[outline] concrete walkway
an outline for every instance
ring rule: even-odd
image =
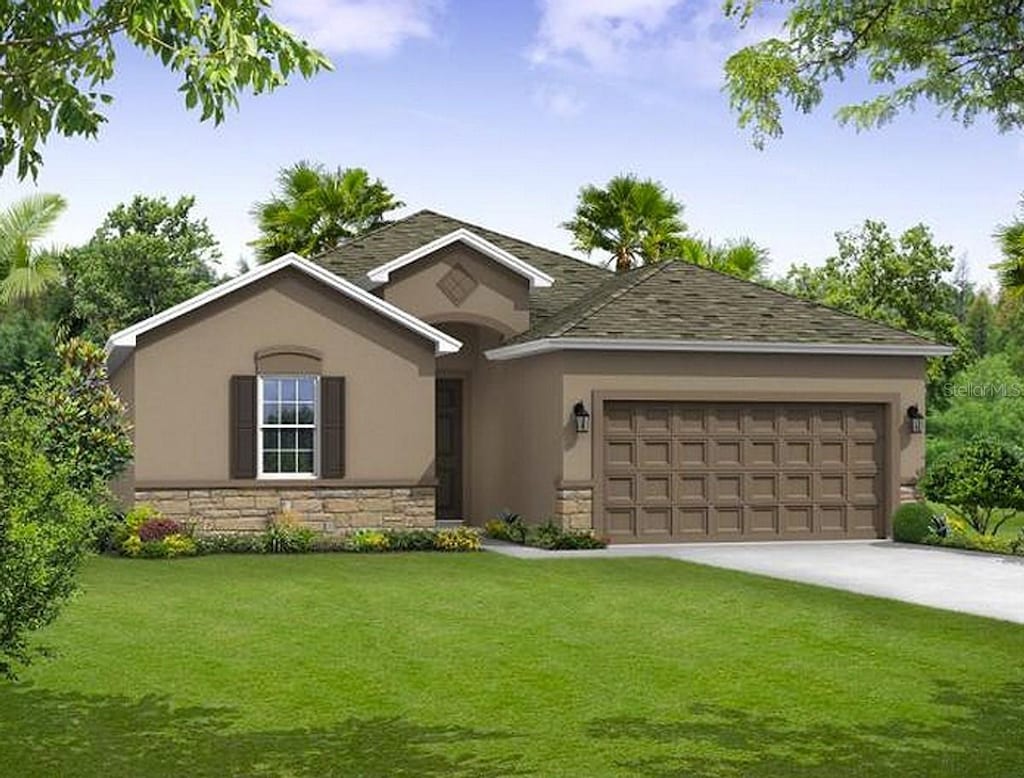
[[[487,540],[484,547],[495,552],[526,559],[608,558],[653,556],[670,558],[758,574],[1015,622],[1024,624],[1024,559],[883,541],[734,543],[651,545],[621,545],[602,550],[554,552],[522,547]]]

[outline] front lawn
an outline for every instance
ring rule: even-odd
[[[1021,773],[1024,744],[1018,733],[1024,702],[1024,627],[662,559],[515,560],[487,553],[475,555],[408,554],[281,557],[220,556],[170,561],[91,560],[82,578],[86,592],[43,637],[59,654],[25,672],[20,685],[0,684],[0,773],[15,776],[626,776],[1007,776]]]

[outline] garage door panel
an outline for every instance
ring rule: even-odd
[[[653,503],[671,504],[671,484],[672,476],[669,472],[662,475],[639,475],[641,500],[645,505]]]
[[[639,512],[639,534],[644,535],[670,535],[672,528],[672,508],[667,505],[663,507],[655,507],[643,506]]]
[[[697,468],[703,468],[709,464],[708,458],[709,446],[708,442],[701,440],[688,440],[684,439],[677,443],[678,456],[676,460],[680,467]]]
[[[743,445],[741,440],[717,440],[712,443],[712,456],[709,464],[713,467],[717,468],[726,467],[740,467],[743,463]]]
[[[672,447],[670,439],[659,440],[642,439],[640,445],[639,468],[669,468],[672,462],[671,451]]]
[[[749,506],[746,513],[748,522],[747,527],[748,533],[754,535],[775,535],[778,531],[778,508],[774,506]]]
[[[636,501],[635,478],[629,474],[625,476],[608,476],[605,480],[605,487],[604,492],[606,501],[613,503],[626,503],[631,504]]]
[[[777,442],[774,440],[747,440],[744,453],[743,464],[748,467],[773,467],[778,463],[777,450]]]
[[[813,505],[785,505],[781,507],[782,528],[785,533],[793,533],[804,535],[812,533],[814,529],[813,524]]]
[[[708,483],[711,477],[702,475],[684,475],[678,474],[675,476],[676,482],[676,498],[678,502],[687,503],[698,502],[702,504],[706,502],[709,496]]]
[[[672,410],[670,406],[651,405],[643,407],[637,414],[636,424],[641,435],[656,434],[667,435],[671,433],[672,423]]]
[[[636,442],[632,440],[625,441],[621,440],[609,440],[605,447],[605,465],[606,469],[611,470],[618,468],[632,468],[636,466]]]
[[[886,496],[882,407],[862,405],[625,402],[617,401],[605,405],[603,454],[604,472],[603,495],[605,532],[618,539],[754,539],[874,537],[881,533]]]
[[[710,534],[716,537],[738,537],[743,535],[743,507],[728,508],[719,506],[708,513],[713,517],[713,522],[710,526]]]

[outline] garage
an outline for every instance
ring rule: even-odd
[[[599,530],[617,542],[813,540],[885,537],[887,494],[885,423],[886,406],[878,404],[818,403],[665,402],[610,400],[604,402],[600,445]]]

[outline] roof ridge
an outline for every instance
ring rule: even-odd
[[[546,337],[559,337],[568,330],[586,321],[591,318],[603,309],[658,273],[663,271],[665,263],[654,263],[650,265],[644,265],[630,272],[636,272],[638,277],[630,283],[623,283],[621,288],[617,288],[604,299],[597,304],[586,309],[580,317],[572,317],[569,321],[558,327]],[[580,302],[588,297],[597,295],[604,290],[606,286],[613,285],[622,281],[625,274],[621,275],[615,274],[610,279],[563,308],[562,311],[556,312],[555,316]],[[644,273],[648,268],[650,268],[650,272]]]
[[[395,226],[423,213],[430,212],[428,209],[420,209],[412,213],[397,219],[387,221],[361,234],[353,236],[330,248],[324,249],[317,253],[307,258],[312,261],[345,247],[349,243],[355,241],[361,241],[380,234]]]
[[[559,257],[599,269],[606,269],[604,265],[594,263],[552,248],[540,245],[477,223],[469,221],[427,208],[425,208],[412,215],[420,213],[427,213],[461,223],[472,229],[487,231],[511,241],[559,256]]]
[[[741,278],[711,267],[707,267],[685,259],[676,259],[671,261],[684,263],[698,270],[724,277],[732,281],[751,286],[763,291],[801,303],[809,307],[823,309],[844,316],[850,317],[905,335],[911,335],[927,342],[939,343],[939,341],[931,339],[913,331],[902,329],[891,324],[814,300],[794,294],[755,280]]]

